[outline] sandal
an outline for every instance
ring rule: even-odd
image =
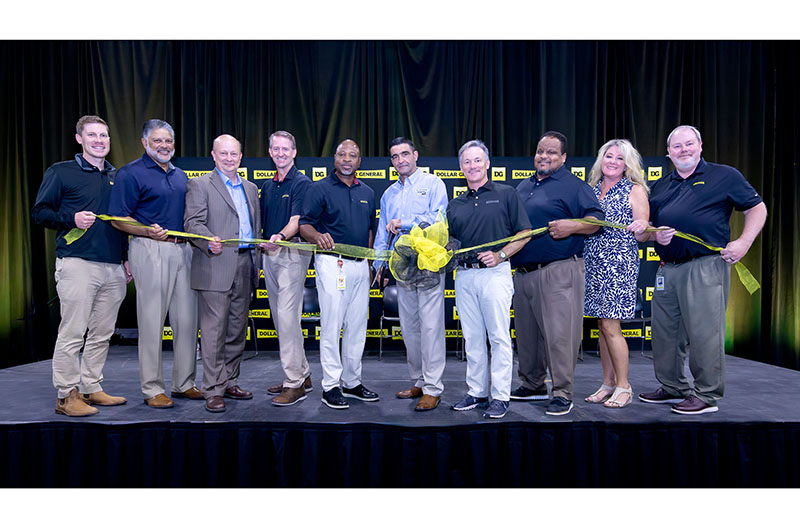
[[[616,387],[602,384],[600,388],[591,395],[585,398],[585,401],[589,403],[602,403],[609,399],[615,391]]]
[[[621,408],[625,407],[631,403],[633,399],[632,394],[632,387],[624,388],[617,386],[615,389],[613,394],[610,399],[604,403],[604,406],[608,408]],[[625,395],[627,395],[627,399],[623,402],[619,400]]]

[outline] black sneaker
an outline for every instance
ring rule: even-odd
[[[486,408],[488,405],[488,397],[477,398],[467,394],[462,400],[452,406],[451,405],[451,409],[457,411],[464,411],[471,410],[478,407],[482,408]]]
[[[326,405],[331,408],[336,409],[345,409],[349,408],[349,403],[345,400],[339,387],[335,387],[328,391],[323,391],[321,401]]]
[[[543,400],[548,400],[548,392],[546,388],[542,390],[536,391],[523,386],[521,386],[510,393],[510,399],[518,401]]]
[[[506,415],[509,405],[509,401],[503,401],[494,399],[496,400],[492,400],[488,408],[484,411],[483,416],[485,418],[491,418],[498,419],[503,417]]]
[[[684,402],[684,398],[680,396],[674,396],[665,391],[663,387],[660,387],[654,391],[646,393],[639,393],[638,398],[645,403],[664,404],[670,404]]]
[[[558,396],[560,397],[554,397],[550,402],[546,410],[546,415],[557,416],[566,415],[571,411],[573,407],[573,403],[565,398]]]
[[[342,390],[344,397],[355,398],[367,402],[372,402],[379,401],[379,395],[376,393],[369,390],[360,383],[359,385],[355,387],[350,389],[344,387]]]

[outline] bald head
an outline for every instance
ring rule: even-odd
[[[336,172],[341,176],[348,178],[354,176],[360,165],[361,160],[359,146],[352,140],[346,139],[337,146],[334,158],[334,164]]]
[[[238,181],[237,171],[241,162],[242,155],[240,142],[234,137],[230,135],[224,134],[216,138],[213,143],[212,156],[217,170],[233,181]]]

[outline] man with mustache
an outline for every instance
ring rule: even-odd
[[[112,406],[126,403],[125,397],[108,395],[102,390],[103,370],[119,308],[125,297],[126,283],[131,280],[127,259],[127,238],[106,222],[96,222],[95,214],[106,213],[116,171],[105,159],[111,149],[108,125],[99,116],[87,115],[77,121],[75,138],[83,150],[74,159],[54,164],[46,171],[34,205],[32,215],[36,223],[57,230],[55,277],[60,306],[61,320],[52,360],[53,383],[59,393],[55,413],[71,416],[87,416],[99,412],[93,405]],[[75,227],[88,230],[79,240],[67,246],[64,236]]]
[[[278,335],[281,365],[284,373],[284,382],[268,388],[268,393],[277,395],[271,400],[273,405],[281,407],[293,405],[305,399],[312,388],[309,364],[306,357],[301,322],[305,280],[312,253],[273,244],[262,244],[264,277],[273,321]],[[277,131],[269,136],[269,153],[276,167],[275,178],[266,181],[261,188],[261,206],[263,237],[271,242],[286,240],[299,242],[299,223],[306,192],[311,183],[311,179],[298,170],[294,163],[297,151],[295,138],[290,132]]]
[[[251,294],[257,288],[259,275],[259,261],[256,249],[252,244],[243,243],[223,246],[219,240],[232,239],[252,239],[260,230],[260,218],[257,186],[241,178],[237,172],[242,158],[241,144],[232,135],[221,135],[213,141],[212,156],[216,169],[187,183],[184,227],[187,232],[213,237],[213,241],[192,239],[193,253],[191,271],[191,287],[198,292],[198,307],[203,368],[202,390],[206,399],[206,410],[210,412],[225,412],[224,398],[239,400],[252,399],[252,392],[244,390],[237,384],[245,345],[246,331]]]
[[[321,312],[320,359],[323,370],[322,389],[322,403],[334,409],[346,409],[350,406],[345,398],[353,398],[368,402],[379,401],[379,396],[361,383],[361,362],[366,338],[369,298],[369,267],[366,259],[338,254],[317,253],[315,257],[316,281]],[[337,243],[371,248],[377,223],[374,191],[354,177],[361,161],[360,150],[354,141],[348,139],[341,142],[336,149],[334,160],[334,174],[312,184],[306,193],[304,213],[299,222],[301,236],[321,249],[334,251]],[[342,331],[341,356],[339,351],[340,331]]]
[[[398,281],[397,288],[399,317],[410,375],[414,385],[410,388],[399,392],[395,395],[400,399],[421,398],[414,411],[425,411],[434,409],[438,406],[443,388],[442,377],[445,366],[444,293],[444,272],[438,274],[439,283],[435,286],[424,288]],[[390,160],[398,174],[398,180],[385,191],[381,199],[381,214],[375,242],[375,250],[393,249],[389,245],[389,233],[398,236],[409,233],[412,227],[423,222],[433,225],[439,211],[445,214],[447,203],[446,187],[441,179],[417,168],[418,153],[410,139],[398,136],[390,144]],[[375,260],[374,267],[379,270],[382,262]]]
[[[760,196],[739,171],[729,166],[707,162],[701,157],[702,141],[699,129],[681,124],[667,138],[668,154],[676,169],[656,182],[650,197],[651,225],[662,226],[664,230],[644,233],[638,240],[655,240],[655,247],[662,261],[656,276],[652,305],[652,345],[655,376],[662,385],[654,391],[638,395],[642,402],[658,404],[674,403],[671,409],[675,413],[692,415],[716,412],[724,392],[725,372],[725,318],[732,266],[744,257],[765,223],[767,210]],[[731,241],[729,220],[733,209],[742,211],[745,218],[743,230],[739,238]],[[692,234],[717,247],[724,247],[720,253],[674,235],[676,230]],[[684,370],[687,343],[690,347],[689,367],[694,379],[694,387],[690,386]]]
[[[158,409],[173,407],[173,401],[166,396],[162,365],[162,334],[164,322],[168,312],[173,333],[173,367],[171,379],[171,393],[172,397],[202,400],[204,396],[194,383],[196,371],[197,313],[197,296],[190,283],[192,250],[185,239],[167,236],[167,230],[184,231],[183,224],[187,178],[185,172],[171,163],[175,148],[174,132],[169,123],[158,119],[151,119],[144,123],[141,142],[145,150],[143,156],[119,169],[110,202],[108,214],[136,221],[149,227],[134,226],[120,221],[112,222],[116,228],[131,235],[129,254],[130,267],[136,284],[139,361],[141,390],[147,406]]]

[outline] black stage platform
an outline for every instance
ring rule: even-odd
[[[321,403],[319,354],[309,353],[315,388],[304,402],[283,409],[270,405],[265,387],[282,379],[277,352],[265,352],[243,363],[240,385],[256,394],[252,401],[227,401],[227,411],[216,415],[205,411],[202,401],[176,400],[173,409],[155,410],[145,406],[139,393],[136,347],[116,346],[111,349],[105,370],[104,390],[130,399],[126,405],[108,408],[89,418],[69,418],[54,414],[56,394],[52,386],[50,360],[0,371],[0,473],[0,486],[233,487],[237,486],[398,487],[453,487],[464,486],[531,487],[792,486],[800,485],[800,408],[793,399],[800,384],[799,372],[728,356],[726,393],[718,413],[689,417],[671,413],[668,405],[650,405],[636,401],[626,409],[610,409],[582,402],[601,382],[600,358],[588,353],[577,366],[575,409],[565,417],[545,416],[546,402],[513,402],[504,420],[484,420],[480,411],[454,412],[448,408],[466,392],[465,365],[450,352],[445,373],[445,391],[439,409],[423,413],[413,412],[414,401],[395,399],[394,393],[409,386],[404,355],[394,350],[382,358],[367,353],[363,361],[363,383],[381,395],[381,402],[368,403],[352,400],[350,410],[334,411]],[[632,351],[630,379],[636,393],[656,388],[651,362]],[[171,373],[171,352],[165,352],[165,373]]]

